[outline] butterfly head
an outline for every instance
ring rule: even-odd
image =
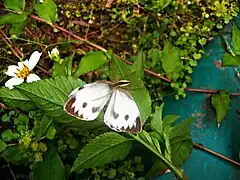
[[[125,87],[130,85],[130,81],[126,80],[121,80],[117,82],[112,84],[113,89],[114,88],[119,87]]]

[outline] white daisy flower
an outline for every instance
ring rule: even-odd
[[[24,82],[24,79],[26,79],[26,82],[29,83],[40,80],[40,77],[35,74],[31,73],[31,72],[34,68],[40,59],[40,57],[42,53],[37,52],[39,51],[34,51],[30,57],[30,59],[22,62],[18,62],[18,66],[14,65],[12,65],[8,66],[8,69],[6,73],[5,74],[12,77],[12,78],[8,80],[4,85],[10,89],[12,89],[15,87],[13,86],[19,85]]]

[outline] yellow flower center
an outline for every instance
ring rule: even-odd
[[[16,75],[18,78],[25,79],[30,73],[30,71],[28,67],[24,65],[24,67],[16,73]]]

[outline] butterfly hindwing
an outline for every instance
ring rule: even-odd
[[[125,91],[118,89],[114,89],[107,107],[104,117],[104,121],[107,126],[116,131],[133,133],[137,133],[141,131],[142,129],[140,114],[139,110],[135,102],[130,94],[126,91]]]
[[[93,83],[87,84],[80,88],[78,88],[72,91],[67,102],[66,102],[64,106],[64,110],[69,114],[78,118],[82,120],[90,121],[96,119],[100,112],[106,104],[108,101],[111,95],[111,90],[108,84],[106,83],[100,82],[97,82]]]

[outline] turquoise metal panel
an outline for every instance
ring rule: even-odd
[[[210,96],[206,94],[188,92],[186,98],[177,101],[170,97],[165,97],[164,115],[169,114],[173,114],[180,115],[184,118],[190,117],[194,117],[195,120],[191,128],[191,135],[194,142],[199,143],[210,149],[235,160],[239,162],[240,138],[240,119],[236,113],[236,109],[240,109],[240,97],[232,97],[230,109],[226,118],[222,122],[220,128],[217,127],[216,118],[213,110],[210,104]],[[224,51],[219,37],[214,37],[216,38],[205,47],[206,54],[202,59],[192,75],[193,82],[190,87],[194,88],[209,89],[224,89],[230,92],[240,92],[240,80],[236,75],[234,68],[223,68],[218,66]],[[240,168],[205,152],[196,149],[195,148],[189,158],[182,167],[186,176],[191,180],[229,180],[240,180]],[[167,180],[174,179],[173,173],[169,173],[157,178],[159,180]],[[229,32],[226,37],[229,39]]]

